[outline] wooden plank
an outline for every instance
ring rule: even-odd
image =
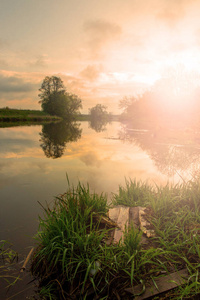
[[[129,225],[131,225],[131,222],[133,224],[135,228],[139,229],[139,223],[140,225],[139,218],[139,207],[130,207],[129,214]]]
[[[118,206],[109,210],[109,218],[115,222],[117,223],[118,228],[115,229],[113,240],[115,243],[119,243],[120,239],[124,240],[123,239],[123,233],[125,229],[126,225],[127,227],[129,223],[129,207],[123,206]]]
[[[143,300],[153,296],[159,295],[161,293],[166,292],[170,290],[187,282],[187,278],[189,277],[187,269],[183,269],[183,270],[178,271],[162,277],[154,278],[154,280],[150,280],[146,286],[145,285],[145,290],[142,294],[143,289],[143,285],[141,284],[134,287],[125,289],[125,291],[134,295],[135,295],[135,300]]]
[[[142,230],[148,238],[150,237],[154,237],[155,235],[155,234],[154,230],[150,229],[147,228],[151,225],[146,219],[146,211],[145,213],[146,208],[144,207],[139,207],[139,218],[140,226],[140,230]]]
[[[109,209],[108,214],[109,218],[113,221],[117,223],[117,222],[119,215],[120,210],[120,206],[119,206]]]
[[[116,228],[114,234],[114,242],[119,243],[120,239],[123,241],[124,237],[123,233],[124,233],[126,226],[128,226],[129,220],[129,207],[121,206],[120,209],[118,218],[117,223],[119,228]]]
[[[122,230],[124,231],[126,226],[128,226],[129,222],[129,207],[124,206],[124,207],[122,206],[121,205],[120,210],[117,222],[118,225],[121,229]]]

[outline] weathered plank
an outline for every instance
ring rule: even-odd
[[[139,208],[141,207],[137,206],[139,207],[130,207],[129,214],[129,225],[131,225],[131,222],[133,224],[135,228],[139,229],[140,228],[139,224],[140,226],[139,217]]]
[[[154,280],[150,280],[145,287],[145,291],[142,284],[136,286],[132,288],[129,288],[125,289],[125,291],[134,295],[135,296],[134,300],[143,300],[153,296],[159,295],[161,293],[166,292],[170,290],[187,282],[187,278],[189,277],[187,269],[183,269],[183,270],[178,271],[162,277],[154,278]]]
[[[109,218],[116,223],[117,223],[118,218],[120,210],[120,206],[119,206],[109,209],[108,214]]]
[[[123,233],[125,230],[126,226],[128,226],[129,222],[129,207],[123,206],[118,206],[109,210],[109,218],[115,222],[117,223],[118,228],[115,229],[113,240],[116,244],[117,243],[120,241],[121,238],[123,241]]]
[[[145,209],[147,208],[143,207],[140,207],[139,210],[139,216],[140,230],[142,230],[148,238],[149,237],[154,237],[155,235],[154,230],[147,228],[151,225],[146,219],[146,214]]]
[[[154,230],[152,229],[152,225],[146,220],[148,216],[147,215],[146,208],[141,206],[135,207],[118,206],[109,210],[109,218],[117,224],[117,226],[115,230],[114,229],[113,242],[119,243],[120,238],[123,242],[123,232],[125,231],[125,227],[130,225],[132,223],[134,227],[142,231],[143,231],[144,234],[141,239],[141,244],[148,244],[148,240],[147,238],[155,236]]]

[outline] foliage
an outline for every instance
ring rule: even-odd
[[[108,112],[106,111],[107,107],[101,104],[97,104],[96,106],[90,109],[89,108],[89,113],[91,117],[91,119],[103,119],[108,117]]]
[[[46,76],[42,83],[41,88],[38,90],[42,93],[39,94],[40,99],[42,99],[38,102],[41,103],[41,104],[43,111],[48,113],[51,115],[55,115],[59,116],[63,118],[68,118],[68,119],[75,116],[75,115],[79,113],[79,109],[82,108],[82,102],[80,98],[76,95],[68,93],[65,88],[62,80],[58,77],[54,76],[50,77]]]
[[[42,101],[38,102],[44,104],[42,103],[48,102],[49,96],[55,93],[65,94],[65,89],[63,81],[62,82],[61,78],[54,76],[48,77],[50,76],[46,76],[42,83],[41,87],[39,90],[41,93],[37,96],[39,96],[41,100]]]
[[[89,123],[90,127],[96,131],[96,132],[100,132],[105,130],[105,127],[110,120],[111,119],[111,115],[107,112],[107,110],[106,106],[99,104],[96,105],[96,106],[90,109],[89,110],[90,121]]]
[[[149,199],[153,194],[154,192],[151,186],[144,182],[133,180],[133,182],[130,178],[129,182],[126,178],[125,180],[126,186],[124,187],[119,185],[119,189],[118,194],[115,194],[113,200],[113,204],[116,205],[135,206],[141,205],[145,206],[149,203]]]

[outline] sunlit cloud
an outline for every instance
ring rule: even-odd
[[[100,75],[100,74],[103,69],[102,65],[97,65],[99,66],[93,65],[88,65],[87,67],[83,69],[80,73],[81,77],[82,77],[89,80],[89,81],[93,81],[97,79]]]
[[[112,42],[114,40],[119,38],[121,34],[121,27],[117,24],[115,24],[105,20],[96,20],[92,21],[86,21],[83,26],[84,30],[88,37],[87,40],[88,45],[91,57],[94,58],[98,58],[102,53],[103,49],[105,49],[105,45]]]
[[[190,8],[196,8],[196,6],[199,6],[199,1],[197,0],[193,0],[189,1],[185,0],[174,0],[176,1],[161,0],[160,3],[160,8],[157,13],[156,16],[162,21],[167,22],[168,25],[172,25],[173,26],[179,21],[183,18],[184,18],[187,13],[192,9]]]
[[[101,165],[101,161],[100,157],[98,157],[97,153],[96,153],[93,151],[88,151],[88,152],[80,156],[80,160],[86,164],[86,166],[93,166],[100,167]]]
[[[46,69],[48,66],[48,56],[46,55],[39,55],[30,62],[27,63],[28,66],[31,67],[32,70],[38,70],[36,71]]]

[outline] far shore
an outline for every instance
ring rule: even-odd
[[[62,119],[61,117],[55,116],[50,115],[40,110],[19,109],[5,108],[0,108],[0,128],[2,124],[3,125],[8,124],[14,123],[12,124],[22,125],[32,123],[36,124],[39,123],[57,121],[61,121]],[[80,114],[73,117],[73,120],[82,121],[89,121],[90,119],[90,115],[86,114]],[[120,116],[112,115],[111,116],[111,121],[118,120]]]

